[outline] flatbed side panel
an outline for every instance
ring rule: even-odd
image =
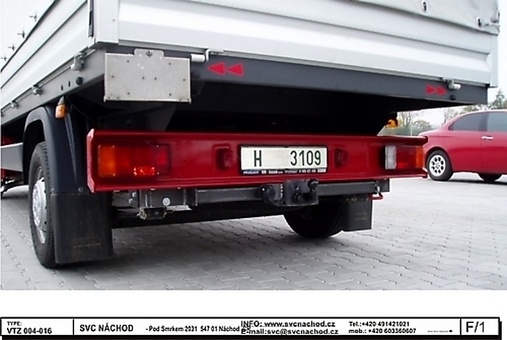
[[[453,23],[474,29],[478,29],[498,34],[499,30],[499,26],[493,24],[498,23],[499,18],[498,5],[497,0],[460,0],[458,5],[455,0],[427,0],[423,1],[419,0],[352,0],[354,1],[392,8],[410,13]]]
[[[2,109],[12,101],[23,95],[30,95],[31,86],[37,85],[42,86],[53,75],[57,73],[64,67],[68,67],[74,55],[89,46],[91,40],[88,36],[88,9],[86,0],[68,0],[60,2],[49,11],[44,19],[32,33],[16,53],[2,69],[1,78],[1,88],[2,94],[0,104]]]
[[[400,75],[430,79],[447,78],[466,83],[488,85],[494,85],[496,72],[497,32],[487,28],[474,28],[453,22],[361,2],[340,0],[281,0],[277,1],[217,0],[167,1],[163,0],[120,0],[119,15],[119,43],[123,45],[159,46],[163,49],[178,49],[197,52],[209,49],[227,56],[252,57],[264,59]],[[475,8],[470,1],[462,2],[455,0],[456,7],[464,5],[469,16],[483,13],[480,8]],[[496,0],[487,0],[492,12],[496,4]]]

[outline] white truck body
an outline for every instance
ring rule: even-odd
[[[499,17],[497,0],[59,0],[2,1],[2,51],[6,60],[1,69],[1,194],[15,186],[28,183],[29,219],[35,253],[42,265],[53,269],[60,265],[107,258],[113,255],[112,228],[117,228],[275,215],[283,215],[291,228],[302,237],[328,238],[342,231],[358,231],[372,228],[372,202],[388,192],[390,178],[425,177],[424,137],[378,136],[378,132],[388,123],[396,125],[397,112],[487,102],[487,89],[497,85]],[[33,28],[17,27],[33,14],[33,4],[40,12]]]
[[[73,57],[81,51],[99,49],[105,44],[182,51],[202,54],[206,51],[224,56],[245,57],[264,60],[271,60],[439,80],[448,79],[461,83],[489,86],[497,85],[497,36],[499,32],[497,0],[355,0],[278,0],[274,1],[230,0],[115,0],[101,1],[68,0],[53,2],[27,37],[1,67],[1,107],[5,123],[19,116],[10,111],[10,103],[21,104],[22,98],[29,95],[33,86],[43,84],[63,70],[71,66]],[[25,13],[12,13],[8,7],[12,2],[2,1],[2,15],[29,16],[31,8],[27,8]],[[2,35],[2,54],[7,55],[6,49],[11,40]],[[17,113],[27,113],[21,106]]]

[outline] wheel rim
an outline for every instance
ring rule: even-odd
[[[36,182],[34,185],[32,192],[32,209],[33,219],[36,229],[36,233],[39,240],[41,244],[45,244],[46,239],[47,227],[47,204],[45,182],[42,172],[41,167],[37,171]]]
[[[443,156],[439,155],[435,155],[430,159],[429,166],[429,170],[432,175],[436,177],[438,177],[442,176],[446,169],[446,161]]]

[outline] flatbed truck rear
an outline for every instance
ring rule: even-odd
[[[487,90],[497,84],[499,17],[497,0],[437,0],[415,1],[365,0],[233,0],[80,0],[48,1],[48,6],[17,48],[13,44],[1,70],[2,194],[12,186],[28,184],[29,216],[35,254],[42,265],[51,268],[74,263],[104,259],[113,255],[112,229],[118,228],[274,215],[283,215],[291,228],[302,237],[327,238],[342,231],[366,230],[372,227],[372,201],[382,198],[393,178],[426,177],[422,147],[426,138],[381,137],[377,133],[390,121],[395,121],[397,112],[487,102]],[[30,13],[2,1],[2,15],[13,17]]]

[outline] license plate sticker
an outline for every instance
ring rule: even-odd
[[[311,147],[290,146],[286,147],[274,146],[241,146],[241,170],[243,175],[263,175],[284,174],[323,173],[327,172],[327,148],[319,146]]]

